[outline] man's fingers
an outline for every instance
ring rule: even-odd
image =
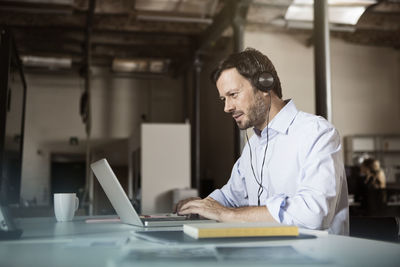
[[[201,214],[202,210],[204,210],[205,207],[203,203],[203,200],[199,199],[201,200],[195,199],[197,200],[192,200],[186,203],[180,208],[179,213],[180,214],[184,215],[193,214]]]
[[[181,214],[181,211],[183,207],[185,204],[195,200],[199,200],[202,198],[196,197],[192,197],[187,199],[182,200],[177,203],[175,208],[174,211],[175,212],[178,214]]]
[[[190,207],[200,207],[202,203],[202,200],[193,200],[189,201],[185,203],[181,206],[179,212],[180,210],[180,212],[189,208]]]
[[[190,206],[180,211],[179,214],[184,215],[196,214],[200,214],[200,209],[197,207],[194,206]]]

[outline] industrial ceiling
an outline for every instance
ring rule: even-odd
[[[72,59],[72,66],[78,69],[89,62],[93,66],[111,67],[115,60],[143,59],[166,60],[170,72],[176,73],[184,69],[196,53],[203,52],[210,48],[222,48],[228,43],[232,33],[229,26],[240,14],[244,15],[244,24],[248,30],[291,32],[305,32],[311,35],[313,30],[288,24],[285,20],[285,14],[292,1],[288,0],[159,0],[11,0],[0,0],[0,25],[6,25],[13,30],[19,52],[23,56],[36,56]],[[357,44],[393,47],[398,49],[400,45],[400,1],[390,0],[382,0],[368,7],[357,23],[351,28],[340,25],[331,28],[331,34]]]

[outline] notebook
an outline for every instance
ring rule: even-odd
[[[190,219],[185,216],[169,215],[171,216],[151,216],[143,217],[139,216],[129,200],[124,190],[120,184],[117,178],[106,159],[102,159],[91,164],[91,168],[103,189],[115,210],[123,223],[144,227],[176,226],[181,226],[185,224],[194,223],[214,222],[216,221],[200,218],[196,219],[190,218]]]
[[[263,222],[232,222],[230,223],[218,223],[198,224],[184,225],[183,229],[184,233],[196,239],[203,238],[223,238],[246,237],[256,237],[279,236],[299,236],[299,231],[297,226],[280,224],[281,223]]]

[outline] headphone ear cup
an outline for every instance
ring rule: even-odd
[[[256,81],[258,89],[264,92],[269,92],[273,87],[274,83],[274,79],[272,74],[264,71],[264,72],[259,73],[256,75],[257,77]]]

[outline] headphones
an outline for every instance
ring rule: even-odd
[[[269,93],[272,89],[274,85],[274,77],[270,72],[264,71],[258,71],[252,78],[253,85],[259,90],[263,92],[267,92]],[[259,61],[255,55],[251,54],[251,56],[256,64],[259,70],[263,69],[262,65]]]
[[[263,92],[267,92],[269,93],[272,89],[274,85],[274,79],[273,75],[269,72],[265,71],[264,71],[256,73],[253,77],[253,83],[256,87],[258,89]]]

